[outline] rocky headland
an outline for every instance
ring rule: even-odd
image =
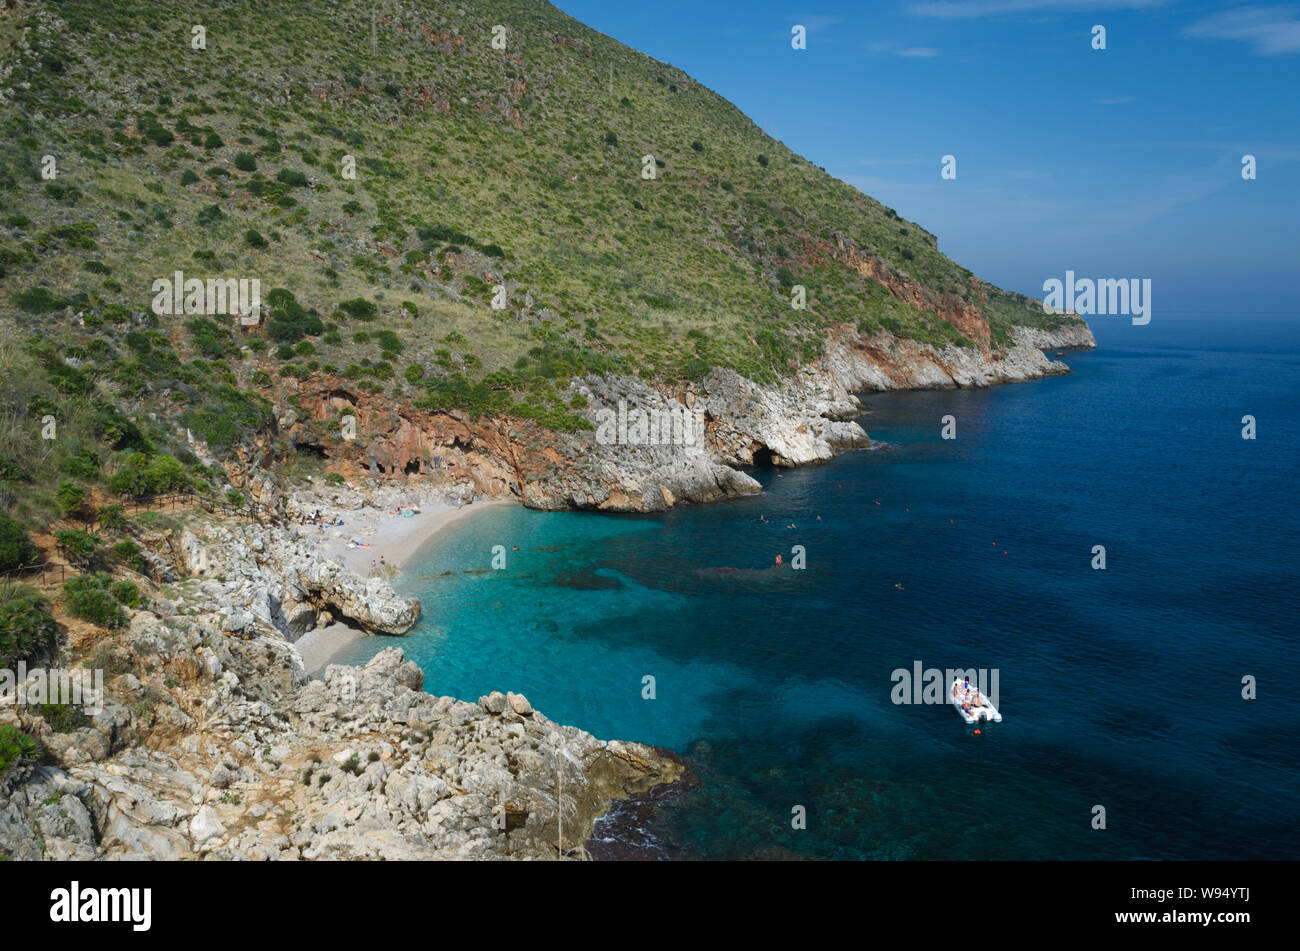
[[[75,728],[50,723],[27,707],[0,704],[0,718],[37,738],[44,750],[43,762],[22,761],[0,780],[0,851],[17,859],[548,859],[582,857],[594,821],[614,800],[678,778],[681,765],[643,744],[599,740],[580,729],[551,722],[522,695],[494,692],[473,702],[426,693],[423,672],[396,647],[381,650],[363,669],[330,664],[316,680],[308,677],[294,641],[318,626],[343,620],[371,633],[401,634],[418,618],[419,601],[398,596],[384,577],[365,577],[320,556],[294,526],[224,521],[195,511],[177,520],[183,523],[153,539],[157,579],[136,578],[146,596],[120,631],[71,632],[88,665],[105,669],[103,711]],[[377,500],[351,489],[330,489],[329,498],[349,512],[365,503],[380,509],[399,493],[376,489]]]
[[[715,369],[700,381],[669,386],[626,376],[585,377],[573,380],[563,394],[566,403],[579,396],[586,405],[574,411],[594,427],[564,433],[505,417],[475,418],[460,412],[425,412],[370,398],[339,380],[303,385],[294,391],[306,414],[287,421],[286,435],[325,453],[342,473],[433,473],[464,480],[481,496],[515,498],[527,506],[545,510],[582,509],[621,512],[659,512],[684,502],[702,503],[759,492],[759,485],[744,469],[760,463],[788,467],[829,460],[840,450],[870,447],[871,438],[855,419],[864,412],[858,393],[902,389],[977,387],[1033,380],[1070,372],[1066,363],[1048,358],[1043,351],[1096,347],[1085,322],[1075,319],[1054,330],[1016,326],[1010,346],[992,348],[985,337],[978,345],[941,347],[884,333],[864,337],[848,326],[831,333],[822,356],[779,383],[760,385],[728,369]],[[693,440],[645,438],[606,443],[597,438],[601,410],[615,411],[620,404],[658,418],[685,411],[698,423]],[[313,443],[312,423],[336,417],[340,411],[354,413],[367,436],[332,450]]]

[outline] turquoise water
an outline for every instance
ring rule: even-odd
[[[828,464],[792,471],[759,470],[763,495],[649,517],[491,509],[446,531],[398,583],[423,601],[424,620],[400,645],[424,668],[429,691],[472,699],[493,689],[521,691],[550,718],[602,736],[654,743],[684,754],[699,781],[648,807],[616,814],[597,834],[621,845],[609,854],[729,858],[801,855],[836,858],[1294,858],[1299,844],[1292,686],[1300,659],[1295,637],[1298,523],[1295,511],[1300,340],[1294,323],[1178,319],[1175,315],[1142,327],[1098,322],[1099,350],[1068,355],[1073,375],[1019,386],[866,396],[864,426],[889,449],[845,454]],[[922,665],[998,669],[1001,722],[972,732],[948,706],[894,705],[892,671]],[[393,640],[363,640],[341,662],[360,662]],[[1242,415],[1258,418],[1259,438],[1240,439]],[[957,440],[940,440],[940,417],[957,418]],[[1245,675],[1258,678],[1258,700],[1240,697]],[[1107,570],[1090,568],[1096,544],[1107,546]],[[789,568],[795,544],[806,548],[807,569]],[[494,545],[506,546],[507,568],[490,568]],[[790,828],[795,805],[807,808],[807,829]],[[1106,829],[1091,829],[1094,805],[1106,807]],[[655,699],[642,699],[646,676],[655,678]]]

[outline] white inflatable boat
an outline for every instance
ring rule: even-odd
[[[981,694],[973,685],[968,691],[961,680],[954,680],[950,693],[950,701],[959,714],[967,724],[974,724],[982,720],[997,722],[1001,722],[1001,715],[986,696]]]

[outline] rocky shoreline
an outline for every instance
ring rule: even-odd
[[[104,710],[80,728],[60,732],[29,708],[0,704],[0,723],[11,723],[39,739],[45,762],[19,764],[0,780],[0,852],[16,859],[548,859],[582,857],[594,821],[615,799],[677,780],[681,764],[640,743],[604,742],[577,728],[553,723],[520,695],[493,693],[472,703],[424,692],[422,671],[396,647],[383,650],[362,669],[329,664],[320,679],[308,679],[295,640],[314,626],[345,618],[373,632],[401,633],[418,618],[419,601],[399,597],[383,577],[362,578],[341,564],[322,559],[293,526],[227,522],[192,513],[164,539],[155,537],[158,581],[137,578],[145,598],[122,631],[103,634],[89,649],[88,663],[105,667]],[[338,489],[331,499],[384,507],[395,491]]]
[[[571,381],[562,396],[593,428],[563,433],[510,419],[473,419],[459,412],[422,412],[372,404],[364,394],[348,392],[335,382],[298,397],[321,418],[354,411],[370,437],[338,460],[339,467],[394,472],[434,472],[466,479],[480,496],[513,498],[537,510],[664,511],[684,502],[703,503],[759,492],[759,485],[744,469],[761,463],[787,467],[828,460],[841,450],[871,446],[871,438],[855,420],[863,411],[857,392],[979,386],[1038,379],[1070,372],[1068,366],[1042,351],[1096,347],[1087,324],[1077,320],[1052,331],[1017,326],[1011,345],[996,351],[985,346],[935,346],[882,333],[864,337],[849,327],[831,332],[824,354],[780,384],[760,385],[730,370],[715,369],[698,382],[659,386],[631,376],[587,377]],[[662,420],[686,413],[696,422],[697,436],[688,442],[648,431],[610,444],[598,438],[602,410],[611,412],[621,405]]]
[[[740,469],[761,462],[790,467],[828,459],[842,449],[872,445],[855,419],[863,408],[854,393],[903,387],[984,386],[1069,372],[1041,349],[1096,346],[1083,323],[1055,332],[1018,330],[1015,345],[993,359],[979,350],[951,347],[940,350],[911,341],[833,334],[824,358],[782,385],[760,386],[729,371],[715,371],[699,383],[669,390],[627,378],[584,379],[569,385],[590,415],[621,400],[654,411],[685,407],[703,423],[700,440],[687,445],[603,445],[588,432],[521,432],[509,419],[472,423],[461,413],[406,418],[364,448],[384,472],[413,471],[403,456],[413,453],[419,478],[384,484],[319,484],[291,493],[263,473],[232,473],[254,501],[278,514],[263,522],[223,519],[195,510],[140,535],[146,572],[134,577],[143,599],[120,631],[77,631],[84,664],[105,671],[103,711],[81,726],[53,725],[27,708],[0,703],[0,719],[37,737],[45,751],[43,762],[21,762],[0,779],[0,853],[18,859],[548,859],[586,857],[594,825],[615,800],[629,800],[619,815],[635,816],[685,772],[680,758],[642,744],[597,739],[579,728],[553,723],[518,694],[494,693],[471,702],[425,693],[423,672],[396,647],[382,650],[363,669],[330,664],[310,679],[296,641],[340,623],[363,634],[401,635],[419,618],[420,604],[393,591],[389,564],[367,577],[340,557],[339,545],[381,533],[373,519],[408,506],[451,511],[483,497],[515,498],[535,508],[649,511],[757,492],[759,483]],[[602,833],[597,853],[616,857],[621,851]]]

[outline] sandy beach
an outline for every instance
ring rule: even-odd
[[[364,578],[387,568],[401,570],[444,529],[473,515],[496,507],[518,504],[508,499],[488,499],[460,505],[438,501],[413,501],[420,513],[406,516],[399,513],[411,509],[382,509],[369,505],[354,509],[336,510],[324,501],[320,506],[323,518],[336,514],[343,524],[318,526],[309,523],[298,526],[298,534],[305,539],[318,539],[318,549],[323,557],[339,562]],[[339,652],[368,634],[346,624],[336,623],[307,633],[294,643],[310,676],[318,675]]]

